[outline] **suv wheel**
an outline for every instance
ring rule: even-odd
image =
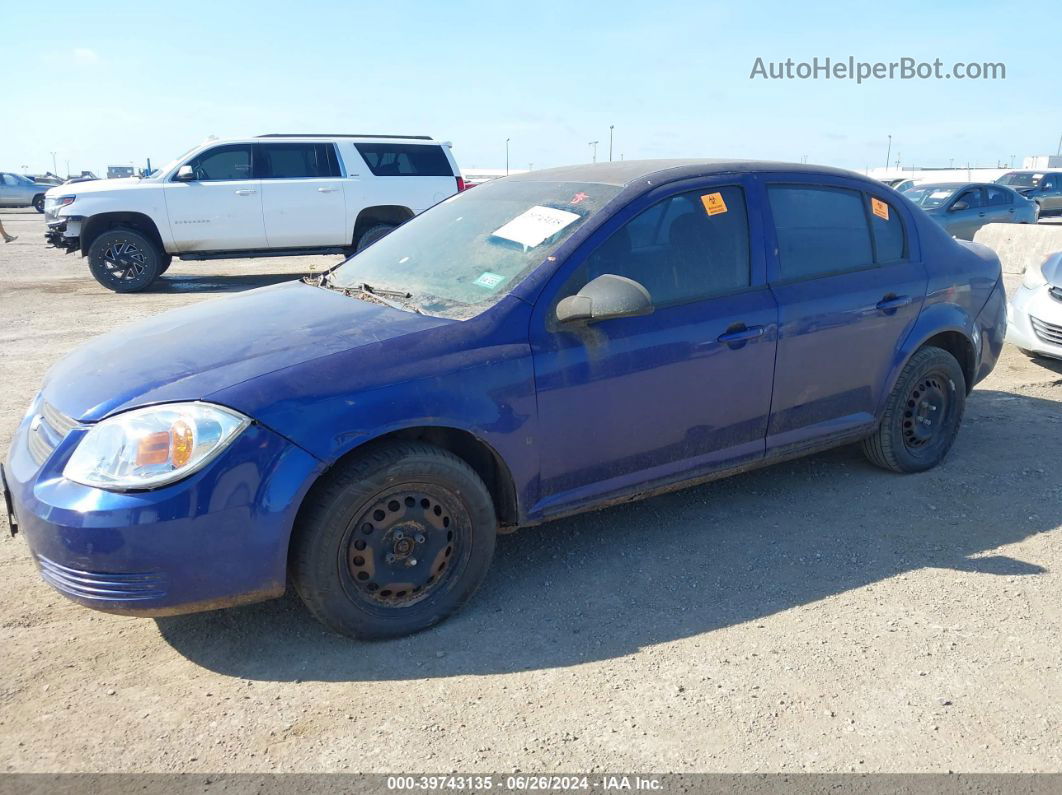
[[[35,210],[39,213],[44,213],[45,207],[45,198],[42,194],[38,196],[34,197],[32,204]]]
[[[290,569],[295,590],[314,617],[334,631],[358,639],[377,639],[407,635],[438,623],[467,601],[485,578],[494,550],[497,526],[492,500],[484,484],[467,463],[443,449],[417,442],[387,444],[336,469],[312,490],[301,510],[293,538]]]
[[[384,237],[396,228],[390,225],[380,224],[371,227],[363,233],[357,243],[355,253],[360,252],[371,245]]]
[[[966,384],[962,369],[956,359],[945,350],[928,345],[916,352],[904,367],[888,399],[881,423],[875,433],[863,442],[863,451],[870,461],[880,467],[903,473],[925,471],[939,464],[950,450],[959,429],[965,406]]]
[[[101,234],[92,243],[88,252],[89,266],[93,276],[102,286],[119,293],[137,292],[146,289],[158,276],[162,270],[164,254],[155,242],[140,232],[118,226]]]

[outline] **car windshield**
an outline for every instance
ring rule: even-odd
[[[998,184],[1006,185],[1016,187],[1038,187],[1045,174],[1041,173],[1024,172],[1015,172],[1004,175],[997,180]]]
[[[498,180],[457,194],[414,218],[330,272],[327,286],[356,289],[364,285],[382,296],[410,296],[405,303],[426,314],[461,319],[475,316],[503,297],[622,189],[617,186],[595,183]]]
[[[924,209],[932,209],[945,205],[956,192],[957,187],[952,185],[930,185],[913,186],[902,192],[906,197]]]
[[[151,177],[158,177],[174,168],[178,163],[182,161],[190,154],[201,146],[201,144],[190,148],[180,155],[159,168],[153,169],[148,176]]]

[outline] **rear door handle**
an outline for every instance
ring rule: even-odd
[[[912,300],[910,296],[893,296],[885,297],[875,305],[877,309],[886,312],[895,310],[906,305],[910,304]]]
[[[721,343],[729,343],[742,342],[762,336],[765,332],[765,326],[754,326],[748,327],[743,324],[733,326],[717,338],[717,341]]]
[[[338,188],[334,187],[318,187],[316,191],[323,193],[329,193],[338,191]]]
[[[243,196],[247,196],[255,194],[257,191],[253,189],[237,189],[235,192],[236,195]]]

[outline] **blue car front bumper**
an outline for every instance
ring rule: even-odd
[[[64,595],[84,605],[108,612],[154,616],[200,611],[279,596],[284,592],[289,538],[299,503],[322,465],[316,458],[266,428],[252,424],[219,456],[187,479],[152,491],[111,492],[74,483],[61,477],[64,465],[86,429],[74,428],[39,465],[28,447],[29,423],[26,419],[15,434],[4,471],[5,488],[19,533],[25,536],[42,577]]]

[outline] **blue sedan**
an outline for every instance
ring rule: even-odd
[[[961,239],[972,240],[978,229],[985,225],[993,223],[1014,223],[1035,224],[1039,218],[1040,206],[1015,190],[1004,185],[981,183],[936,183],[932,184],[919,184],[902,191],[908,198],[920,207],[950,234]]]
[[[999,260],[986,247],[955,241],[912,203],[875,180],[832,168],[740,161],[629,161],[537,171],[500,180],[447,199],[326,274],[176,310],[95,339],[54,365],[14,436],[4,473],[12,527],[24,534],[43,579],[71,599],[98,610],[151,616],[209,609],[280,596],[290,581],[311,613],[335,631],[359,638],[395,637],[435,624],[468,600],[487,574],[497,533],[644,497],[844,444],[859,443],[872,463],[897,473],[920,472],[941,463],[957,435],[968,391],[992,370],[1004,339],[1005,312]]]

